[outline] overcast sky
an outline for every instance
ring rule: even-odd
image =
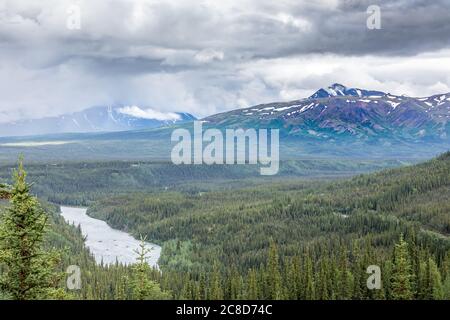
[[[450,91],[450,0],[387,0],[383,1],[331,0],[218,0],[212,1],[190,0],[39,0],[0,0],[0,122],[27,118],[48,116],[81,110],[94,105],[117,104],[150,107],[159,112],[184,111],[200,117],[223,111],[267,102],[293,100],[311,95],[316,89],[338,82],[348,86],[381,90],[395,94],[422,96]],[[368,5],[378,5],[381,9],[381,30],[369,30],[366,25]],[[73,29],[76,16],[73,5],[80,9],[80,29]]]

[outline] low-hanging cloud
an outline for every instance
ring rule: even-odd
[[[137,106],[124,106],[126,107],[119,108],[118,111],[123,114],[129,115],[137,118],[150,119],[158,120],[162,121],[171,120],[180,120],[181,118],[179,114],[169,112],[167,113],[162,112],[154,110],[149,108],[143,109]]]

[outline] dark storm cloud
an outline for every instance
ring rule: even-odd
[[[218,1],[202,3],[195,1],[135,1],[105,1],[103,6],[93,1],[80,3],[83,25],[80,32],[68,32],[54,23],[50,25],[46,19],[51,19],[42,13],[49,9],[43,5],[42,10],[19,7],[16,13],[3,10],[4,21],[9,17],[10,28],[0,28],[0,37],[7,43],[28,41],[27,37],[35,37],[49,44],[68,46],[67,40],[72,42],[72,48],[75,52],[77,44],[81,50],[101,50],[103,46],[114,49],[126,46],[152,46],[176,50],[199,50],[210,47],[221,48],[232,57],[246,58],[257,57],[282,57],[286,55],[312,53],[361,54],[394,54],[413,55],[418,53],[448,47],[450,38],[450,0],[388,0],[264,1],[230,1],[230,5],[223,5]],[[370,30],[366,28],[367,8],[372,5],[378,5],[381,10],[382,30]],[[14,23],[22,23],[30,27],[14,28]],[[65,14],[63,10],[59,21],[64,23]],[[55,1],[47,1],[49,7]],[[214,3],[209,7],[206,3]],[[32,28],[35,33],[29,33]]]
[[[30,0],[5,0],[0,3],[0,85],[3,89],[0,105],[1,122],[18,118],[51,115],[78,110],[94,105],[126,101],[169,111],[188,111],[201,116],[227,109],[275,100],[301,98],[320,86],[339,81],[351,85],[368,86],[400,93],[420,94],[449,89],[450,81],[444,60],[448,55],[450,43],[450,0],[427,1],[423,0],[303,0],[231,0],[227,1],[167,0],[112,0],[96,1],[46,0],[37,2]],[[367,7],[377,4],[381,10],[381,30],[370,30],[366,27]],[[66,25],[69,14],[67,9],[75,4],[81,9],[81,30],[69,30]],[[405,66],[404,61],[415,61],[412,68]]]
[[[251,22],[255,25],[251,30],[272,30],[267,32],[267,47],[258,53],[270,57],[281,57],[287,55],[313,53],[332,53],[346,55],[361,55],[370,54],[393,55],[413,55],[423,52],[447,48],[450,43],[450,1],[446,0],[431,1],[397,0],[376,1],[372,0],[361,1],[351,0],[341,0],[334,6],[295,5],[288,11],[294,18],[301,18],[309,23],[309,28],[303,32],[257,17]],[[381,30],[369,30],[366,26],[366,22],[369,15],[366,11],[370,5],[379,5],[381,12]]]

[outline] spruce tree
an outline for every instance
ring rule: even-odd
[[[125,276],[120,279],[116,285],[115,290],[115,299],[118,300],[127,300],[127,288],[126,284],[128,281],[128,277]]]
[[[209,299],[212,300],[220,300],[224,299],[223,289],[222,288],[221,275],[218,267],[218,263],[216,262],[215,262],[213,267],[213,271],[210,280],[210,290],[209,288],[210,295]]]
[[[447,276],[443,284],[443,299],[446,300],[450,300],[450,276]]]
[[[0,263],[5,268],[0,278],[0,285],[4,294],[13,299],[21,300],[36,299],[49,299],[55,297],[64,298],[63,291],[56,289],[61,275],[54,270],[59,262],[59,254],[55,252],[45,252],[42,247],[47,228],[47,221],[48,217],[36,198],[30,194],[30,186],[26,181],[27,174],[23,167],[23,162],[20,158],[18,169],[13,171],[13,185],[9,191],[2,190],[2,194],[7,196],[10,200],[10,205],[1,216],[0,227]]]
[[[259,294],[257,276],[255,270],[251,269],[250,270],[248,274],[247,288],[246,293],[246,299],[251,300],[256,300],[259,298]]]
[[[328,276],[328,271],[327,267],[329,263],[328,259],[322,259],[320,262],[319,267],[319,271],[317,287],[317,298],[320,300],[327,300],[329,299]]]
[[[269,289],[269,299],[275,300],[282,299],[282,288],[281,277],[279,267],[279,259],[276,245],[272,240],[269,249],[269,255],[267,265],[267,286]]]
[[[337,290],[336,295],[339,300],[346,300],[351,299],[353,291],[353,275],[349,269],[349,265],[346,248],[341,246],[339,254],[339,261],[336,274],[336,286]]]
[[[352,298],[357,300],[361,300],[366,299],[367,287],[366,282],[367,278],[366,267],[367,263],[364,263],[364,258],[358,243],[354,242],[352,247],[353,263],[353,268],[352,272],[353,276],[353,291]]]
[[[243,298],[241,297],[242,285],[242,280],[235,266],[231,266],[231,271],[229,275],[229,299],[235,300],[238,299]]]
[[[309,253],[309,251],[306,251],[304,255],[304,262],[303,273],[304,271],[302,283],[303,283],[303,288],[302,299],[309,300],[314,300],[315,298],[315,288],[314,273],[314,269],[313,262]]]
[[[295,258],[293,258],[285,264],[285,270],[284,274],[286,291],[287,291],[286,298],[290,300],[294,300],[297,299],[298,287],[297,288],[298,283],[297,279],[299,275],[299,272],[298,267],[296,264]]]
[[[132,275],[131,284],[132,294],[132,298],[136,300],[164,300],[170,298],[170,294],[161,290],[159,284],[151,280],[150,277],[151,268],[147,262],[147,256],[151,249],[148,249],[144,238],[141,237],[141,242],[139,246],[139,249],[135,251],[137,254],[137,263],[132,266]]]
[[[399,243],[395,244],[393,259],[393,266],[391,274],[391,298],[395,300],[409,300],[413,298],[412,281],[412,273],[411,266],[408,255],[408,247],[407,243],[403,239],[403,234],[400,237]]]
[[[427,269],[429,273],[428,280],[429,278],[429,283],[430,295],[427,299],[437,299],[435,300],[443,299],[444,295],[444,289],[442,283],[441,276],[437,266],[434,260],[430,257],[428,260],[428,267]]]
[[[199,295],[198,300],[203,300],[207,298],[207,292],[206,277],[204,273],[202,271],[199,276]]]

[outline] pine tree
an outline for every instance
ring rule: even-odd
[[[306,300],[314,300],[315,298],[315,289],[314,272],[314,268],[313,263],[308,251],[306,251],[304,255],[304,265],[303,269],[304,273],[302,282],[303,284],[303,289],[302,298]]]
[[[302,275],[303,273],[301,260],[299,256],[295,256],[293,260],[293,271],[294,273],[293,278],[295,290],[294,294],[293,299],[301,299],[302,295],[303,284],[303,280]]]
[[[428,260],[428,266],[427,270],[429,275],[428,274],[429,283],[428,283],[430,295],[425,298],[430,299],[434,299],[436,300],[443,299],[444,295],[444,289],[442,283],[441,276],[439,272],[438,268],[434,260],[430,257]]]
[[[367,277],[366,269],[367,265],[364,261],[363,252],[362,254],[361,249],[358,244],[354,241],[352,250],[353,260],[353,268],[352,272],[353,276],[353,291],[352,298],[358,300],[367,299],[367,287],[366,283]]]
[[[317,286],[318,286],[317,291],[317,298],[320,300],[327,300],[329,299],[328,286],[328,271],[327,267],[329,263],[328,259],[323,258],[320,262],[319,269],[318,281]]]
[[[392,296],[391,291],[391,285],[392,265],[392,261],[389,259],[385,261],[384,262],[382,269],[382,287],[385,299],[389,300],[393,299],[390,297]]]
[[[412,283],[412,272],[410,263],[408,255],[408,247],[407,243],[403,240],[403,236],[401,234],[400,238],[399,243],[395,244],[393,259],[393,266],[391,274],[391,298],[395,300],[409,300],[413,298]]]
[[[267,265],[267,286],[269,289],[269,299],[277,300],[282,298],[282,288],[281,277],[279,267],[279,259],[276,244],[271,240]]]
[[[184,284],[183,287],[181,294],[181,299],[184,300],[191,300],[193,295],[193,289],[192,284],[189,278],[189,275],[187,274],[184,275],[183,284]]]
[[[259,298],[259,292],[258,287],[257,276],[255,270],[251,269],[248,274],[248,278],[246,294],[246,299],[251,300],[255,300]]]
[[[210,295],[209,299],[214,300],[220,300],[224,299],[223,288],[222,290],[221,279],[221,275],[219,271],[217,262],[214,263],[213,272],[210,281]]]
[[[132,278],[131,282],[132,294],[132,298],[136,300],[162,300],[170,298],[170,294],[161,290],[158,283],[155,282],[150,279],[150,273],[151,269],[147,261],[147,255],[151,250],[146,247],[145,238],[141,238],[141,242],[139,246],[139,249],[135,251],[138,255],[137,259],[137,263],[132,266]]]
[[[446,300],[450,300],[450,276],[447,276],[444,282],[443,287],[443,299]]]
[[[284,264],[286,265],[284,274],[285,276],[285,286],[287,291],[286,298],[293,300],[297,299],[298,288],[297,286],[299,282],[297,278],[298,278],[299,274],[298,266],[296,263],[297,258],[294,258]]]
[[[242,280],[235,266],[231,266],[231,271],[229,277],[229,299],[235,300],[238,299],[242,298],[241,296],[242,284]]]
[[[207,292],[206,277],[204,273],[201,273],[199,277],[199,288],[198,292],[199,296],[198,295],[198,300],[203,300],[207,298]]]
[[[419,273],[418,282],[417,280],[418,285],[417,298],[421,300],[431,299],[430,298],[432,294],[432,290],[430,287],[430,280],[429,276],[430,276],[429,268],[428,257],[422,261],[420,261],[419,266]]]
[[[20,158],[18,169],[13,172],[13,185],[8,193],[10,204],[1,217],[0,228],[0,262],[5,269],[0,278],[0,285],[4,293],[11,298],[16,300],[63,298],[64,293],[56,288],[62,274],[55,271],[60,259],[59,253],[55,251],[45,252],[42,247],[47,228],[47,215],[40,205],[37,199],[30,194],[30,186],[26,181],[27,174],[23,167],[23,162]]]
[[[442,270],[443,286],[443,299],[448,300],[450,300],[450,252],[447,252],[442,265]]]
[[[128,277],[124,276],[121,280],[119,280],[116,286],[115,291],[115,299],[118,300],[127,300],[127,288],[126,284],[128,281]]]
[[[411,268],[413,276],[411,280],[413,289],[416,293],[416,298],[419,293],[421,289],[420,282],[421,271],[420,260],[420,252],[418,247],[417,246],[416,234],[413,230],[408,233],[408,237],[407,241],[410,245],[409,246],[409,254],[411,258],[410,260],[411,262]]]
[[[351,299],[353,290],[353,277],[351,272],[348,267],[348,263],[349,265],[346,249],[342,247],[339,254],[339,261],[336,274],[336,284],[337,292],[336,294],[338,299],[343,300]]]

